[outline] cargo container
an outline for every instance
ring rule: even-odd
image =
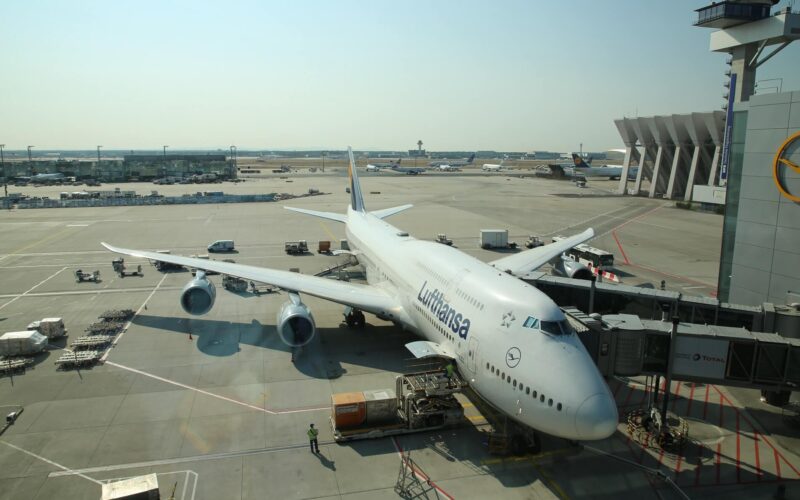
[[[324,253],[326,254],[331,252],[331,242],[329,241],[319,241],[318,248],[318,253]]]
[[[350,428],[359,426],[363,424],[366,418],[366,402],[363,392],[352,392],[348,393],[340,393],[332,395],[332,419],[336,427],[342,429]]]
[[[45,318],[39,321],[34,321],[27,326],[27,330],[32,331],[36,331],[49,338],[57,338],[63,336],[67,333],[62,318]]]
[[[366,405],[366,424],[369,426],[391,421],[397,419],[397,398],[394,390],[388,389],[382,389],[380,390],[372,390],[363,392]]]
[[[0,355],[9,356],[29,355],[38,353],[44,350],[48,342],[48,338],[37,331],[27,331],[19,332],[9,332],[0,336]]]
[[[480,229],[480,247],[485,249],[496,248],[504,248],[508,247],[508,230],[492,229]]]

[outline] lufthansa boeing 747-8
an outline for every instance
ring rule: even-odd
[[[519,422],[542,432],[569,439],[594,440],[609,437],[617,428],[618,412],[611,392],[563,312],[547,295],[516,277],[560,257],[564,251],[593,237],[592,229],[555,243],[498,259],[487,264],[449,246],[418,240],[384,221],[388,217],[411,207],[407,205],[373,211],[366,210],[353,156],[350,151],[349,179],[351,200],[346,214],[285,207],[290,210],[344,223],[351,252],[366,270],[367,284],[357,284],[279,270],[144,251],[119,248],[103,243],[106,248],[117,253],[235,276],[276,286],[286,291],[289,299],[278,311],[276,329],[284,343],[297,348],[311,342],[316,330],[313,315],[300,296],[306,294],[349,306],[348,323],[363,323],[363,311],[416,332],[423,340],[412,342],[405,346],[417,357],[437,356],[452,359],[472,388],[493,406]],[[216,289],[201,270],[179,295],[184,311],[199,316],[212,310]]]

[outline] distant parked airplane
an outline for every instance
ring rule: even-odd
[[[387,163],[368,163],[366,170],[372,172],[379,171],[383,169],[391,169],[399,166],[403,158],[399,158],[396,161]]]
[[[476,155],[473,152],[467,159],[463,160],[455,160],[451,161],[447,160],[433,161],[428,164],[429,167],[440,167],[443,165],[447,165],[451,167],[463,167],[467,165],[471,165],[474,160]]]
[[[500,171],[504,169],[503,165],[505,160],[503,160],[498,164],[483,164],[481,168],[481,170],[486,171]]]
[[[37,184],[42,184],[60,182],[66,180],[64,174],[60,173],[51,173],[47,174],[37,174],[30,178],[30,182]]]
[[[572,165],[558,164],[550,164],[548,165],[554,177],[562,178],[563,177],[574,177],[577,175],[581,175],[586,178],[595,177],[607,177],[611,180],[620,179],[622,172],[622,166],[607,165],[596,167],[592,166],[583,160],[581,156],[574,154],[572,156]],[[638,171],[638,167],[630,167],[628,174],[628,179],[635,179]]]

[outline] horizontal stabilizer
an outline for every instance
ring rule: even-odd
[[[405,346],[417,359],[421,359],[435,357],[442,357],[451,359],[455,359],[455,354],[440,344],[428,341],[416,341],[406,344]]]
[[[347,217],[345,214],[341,214],[330,212],[325,212],[284,206],[285,209],[318,217],[339,222],[346,223],[347,221]]]
[[[413,207],[412,203],[400,206],[388,208],[380,210],[371,211],[370,213],[376,217],[380,219],[384,219],[388,217]]]

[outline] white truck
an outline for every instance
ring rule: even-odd
[[[508,241],[508,230],[504,229],[480,229],[480,247],[484,249],[501,249],[516,248],[518,244]]]
[[[48,343],[48,338],[37,331],[26,330],[21,332],[9,332],[0,336],[0,355],[5,356],[16,356],[37,354],[45,349]]]

